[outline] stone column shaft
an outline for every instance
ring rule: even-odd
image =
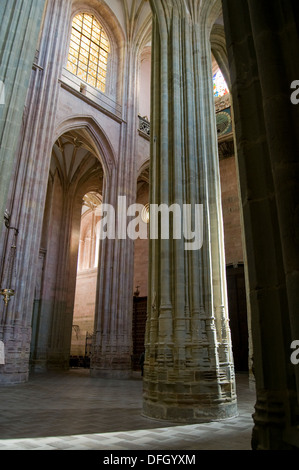
[[[53,129],[59,88],[58,77],[61,69],[64,50],[60,47],[66,35],[67,22],[64,20],[70,16],[70,1],[54,0],[47,2],[39,48],[38,66],[32,71],[25,110],[25,114],[20,113],[23,120],[22,135],[14,164],[14,173],[9,196],[9,209],[13,216],[14,224],[19,228],[16,268],[16,294],[9,307],[9,316],[3,329],[8,332],[9,351],[6,356],[7,360],[0,377],[0,381],[7,383],[18,381],[24,381],[28,380],[31,328],[32,314],[43,218],[52,148]],[[27,32],[40,28],[40,19],[37,11],[31,10],[30,15],[30,21],[27,25]],[[32,2],[19,2],[27,6]],[[41,2],[34,2],[32,4],[41,6]],[[28,49],[34,49],[26,44],[26,54]],[[18,38],[19,44],[23,45],[22,39]],[[14,131],[14,140],[18,134]],[[23,336],[18,337],[20,330]],[[62,10],[65,16],[61,15]]]
[[[144,414],[159,419],[173,419],[180,422],[196,422],[234,416],[236,412],[236,401],[230,339],[227,317],[226,285],[224,271],[223,236],[216,128],[212,84],[211,47],[210,43],[208,18],[215,5],[206,3],[199,13],[200,3],[159,1],[152,0],[152,6],[154,14],[152,57],[151,166],[151,204],[179,205],[182,210],[184,204],[202,204],[204,209],[203,220],[203,245],[201,249],[186,251],[184,238],[174,239],[170,231],[170,239],[150,240],[150,276],[144,386]]]
[[[45,0],[35,0],[24,2],[20,0],[2,1],[0,7],[0,19],[1,23],[0,38],[0,82],[3,100],[0,104],[0,184],[1,189],[0,202],[0,218],[2,222],[5,209],[11,210],[8,200],[8,195],[12,174],[16,164],[18,142],[21,137],[21,127],[26,98],[40,31],[42,17],[45,5]],[[23,357],[28,357],[31,333],[26,325],[18,324],[14,321],[14,317],[9,310],[11,305],[4,309],[1,297],[1,316],[0,339],[4,341],[5,349],[6,363],[0,367],[0,383],[13,382],[19,383],[28,377],[28,367],[24,364]],[[3,254],[9,252],[11,236],[2,238],[1,257],[4,261],[3,272],[5,273],[8,257]],[[16,214],[12,214],[11,222],[14,226],[18,225]],[[21,236],[17,236],[17,251],[18,249]],[[6,229],[1,221],[1,231]],[[6,281],[3,277],[1,283]],[[1,288],[7,287],[1,284]]]
[[[136,78],[137,74],[137,51],[133,41],[128,41],[125,47],[126,59],[125,63],[124,84],[123,121],[120,131],[120,153],[118,157],[118,166],[113,171],[106,182],[103,202],[109,204],[114,208],[116,217],[116,240],[101,240],[100,245],[96,307],[93,348],[91,360],[91,373],[92,377],[103,376],[127,376],[131,375],[132,335],[133,285],[134,269],[134,242],[126,236],[123,240],[118,238],[118,227],[120,221],[118,215],[118,196],[126,197],[126,210],[132,204],[136,202],[136,191],[137,179],[135,155],[137,108],[136,102],[137,96]]]
[[[45,6],[45,0],[29,0],[25,2],[21,0],[2,0],[0,7],[0,20],[1,24],[0,37],[0,87],[4,85],[3,100],[0,104],[0,185],[1,189],[0,202],[0,215],[1,223],[6,208],[9,185],[13,170],[20,133],[25,102],[39,35],[43,11]]]
[[[291,103],[291,83],[299,78],[298,56],[298,8],[294,2],[275,0],[268,4],[254,0],[240,2],[236,0],[223,0],[224,18],[231,76],[243,218],[248,267],[248,277],[252,330],[253,358],[257,395],[256,411],[254,417],[253,447],[257,449],[283,449],[298,448],[299,368],[291,363],[291,342],[298,339],[298,271],[299,256],[298,245],[298,210],[299,206],[298,191],[298,136],[299,108]]]

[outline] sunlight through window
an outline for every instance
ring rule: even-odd
[[[220,69],[214,74],[213,79],[214,96],[217,97],[221,97],[229,93],[228,87],[224,78],[220,70]]]
[[[73,21],[67,69],[84,81],[103,92],[105,92],[108,57],[110,50],[109,40],[105,32],[94,16],[83,13],[76,16]]]

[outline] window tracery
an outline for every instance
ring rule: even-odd
[[[105,93],[108,58],[110,47],[108,36],[101,25],[94,16],[86,13],[82,13],[75,16],[73,20],[69,52],[68,58],[67,69],[85,82]]]

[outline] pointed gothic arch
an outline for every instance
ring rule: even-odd
[[[38,280],[41,286],[40,291],[40,297],[35,305],[32,324],[34,333],[31,348],[31,364],[34,369],[53,368],[68,368],[69,364],[70,348],[75,292],[82,204],[84,195],[90,191],[103,192],[105,173],[100,160],[105,161],[107,170],[109,165],[105,159],[100,157],[100,150],[93,137],[94,128],[84,120],[75,123],[63,123],[57,131],[59,136],[53,146],[50,174],[43,227],[43,232],[40,250],[44,255],[41,270],[43,277]],[[111,159],[113,152],[105,147],[107,139],[101,149],[106,149]]]
[[[57,126],[52,140],[54,144],[60,136],[70,131],[76,131],[80,130],[86,132],[85,139],[88,140],[96,156],[102,165],[105,176],[108,180],[116,166],[117,159],[115,151],[109,138],[104,130],[95,120],[92,116],[83,117],[81,116],[72,116],[72,117],[62,121]]]

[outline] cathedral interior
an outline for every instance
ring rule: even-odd
[[[41,449],[164,449],[299,450],[299,40],[299,6],[297,0],[125,0],[2,0],[0,7],[0,228],[0,450]]]

